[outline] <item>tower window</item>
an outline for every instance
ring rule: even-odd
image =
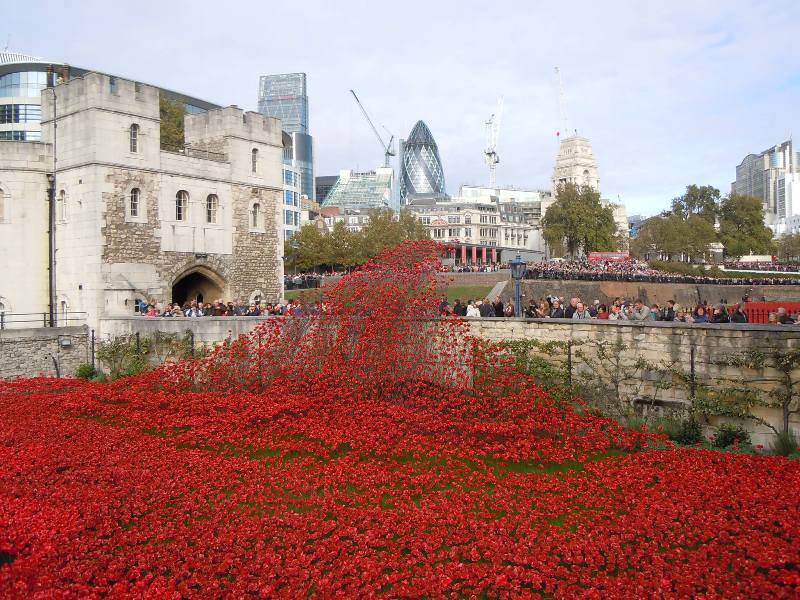
[[[206,205],[206,222],[210,224],[217,224],[218,208],[219,204],[218,197],[213,194],[207,196]]]
[[[66,197],[66,192],[62,189],[59,194],[56,201],[56,217],[59,222],[65,222],[67,218]]]
[[[185,190],[181,190],[176,194],[175,213],[175,221],[186,221],[187,217],[189,194]]]
[[[130,152],[135,153],[138,153],[139,124],[131,124],[129,133],[130,143]]]
[[[258,150],[256,149],[252,149],[251,158],[251,169],[253,174],[257,173],[258,161]]]
[[[260,225],[260,203],[254,203],[252,207],[251,214],[251,227],[254,229],[258,229]]]
[[[130,193],[129,204],[129,217],[138,217],[140,212],[140,200],[141,196],[139,188],[133,188]]]

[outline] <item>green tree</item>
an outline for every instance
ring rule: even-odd
[[[686,187],[686,192],[681,196],[673,199],[672,204],[672,212],[686,220],[692,215],[696,215],[704,219],[713,226],[717,217],[720,195],[720,191],[712,186],[698,186],[693,184]]]
[[[637,236],[631,243],[631,252],[638,257],[651,259],[656,258],[669,260],[684,253],[686,249],[686,242],[688,235],[688,226],[686,221],[677,214],[668,214],[651,218],[644,222],[639,229]]]
[[[777,250],[779,259],[786,262],[796,262],[800,261],[800,233],[791,234],[787,233],[780,237],[777,242]]]
[[[686,221],[686,247],[685,251],[690,261],[696,261],[701,259],[706,260],[709,256],[710,245],[717,240],[717,233],[713,224],[701,215],[693,214]]]
[[[183,150],[185,144],[184,125],[185,108],[183,103],[177,100],[169,98],[161,94],[159,100],[160,126],[160,147],[164,150],[179,152]]]
[[[556,191],[556,200],[547,210],[542,221],[544,238],[554,256],[565,252],[574,258],[581,250],[586,254],[593,251],[609,251],[615,248],[616,226],[613,217],[613,209],[601,203],[599,193],[590,186],[578,186],[574,184],[560,184]]]
[[[335,267],[349,268],[362,262],[360,249],[359,247],[361,242],[359,234],[350,231],[342,221],[336,223],[331,231],[324,239],[325,257],[325,263]]]
[[[732,194],[724,199],[720,206],[720,226],[719,237],[728,255],[738,257],[749,254],[770,254],[775,250],[771,230],[764,225],[764,213],[761,200],[751,196]]]
[[[325,241],[325,235],[314,223],[307,223],[301,227],[291,240],[284,243],[284,255],[286,259],[286,266],[292,269],[310,270],[325,264],[329,264],[328,248]],[[297,244],[297,249],[293,248],[293,244]]]

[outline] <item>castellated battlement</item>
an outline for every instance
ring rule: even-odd
[[[156,120],[159,120],[159,90],[152,86],[126,79],[92,72],[57,85],[54,89],[58,117],[89,109],[101,109],[140,116]],[[54,105],[52,92],[45,89],[42,93],[42,125],[52,121]],[[43,126],[43,137],[47,129]]]
[[[203,113],[187,114],[185,118],[185,137],[187,145],[204,147],[223,144],[224,138],[236,138],[273,146],[282,146],[281,128],[279,119],[267,117],[255,112],[246,112],[235,106],[229,106],[224,108],[211,110]],[[216,140],[216,144],[211,143]]]

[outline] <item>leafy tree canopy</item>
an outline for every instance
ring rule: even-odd
[[[761,200],[751,196],[732,194],[720,204],[719,218],[720,226],[719,235],[728,255],[737,257],[749,254],[771,254],[775,249],[771,230],[764,225],[764,213]]]
[[[698,186],[693,184],[686,187],[686,192],[681,196],[673,199],[672,204],[672,212],[675,214],[687,219],[692,215],[696,215],[704,219],[712,225],[714,224],[718,213],[720,195],[720,191],[712,186],[708,185],[704,186]]]
[[[601,203],[599,193],[590,186],[578,186],[570,183],[559,185],[556,191],[556,200],[547,210],[542,221],[544,239],[553,255],[567,254],[574,258],[581,250],[587,254],[594,251],[610,251],[616,248],[616,227],[613,217],[613,209]]]
[[[169,98],[161,94],[159,100],[160,126],[160,143],[161,149],[171,151],[179,152],[183,150],[185,144],[184,129],[184,124],[185,108],[183,103],[177,100]]]

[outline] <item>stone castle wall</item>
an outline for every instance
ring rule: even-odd
[[[53,377],[59,374],[63,377],[72,377],[80,364],[91,362],[89,347],[89,332],[86,326],[75,327],[41,328],[12,329],[0,330],[0,378],[48,376]]]

